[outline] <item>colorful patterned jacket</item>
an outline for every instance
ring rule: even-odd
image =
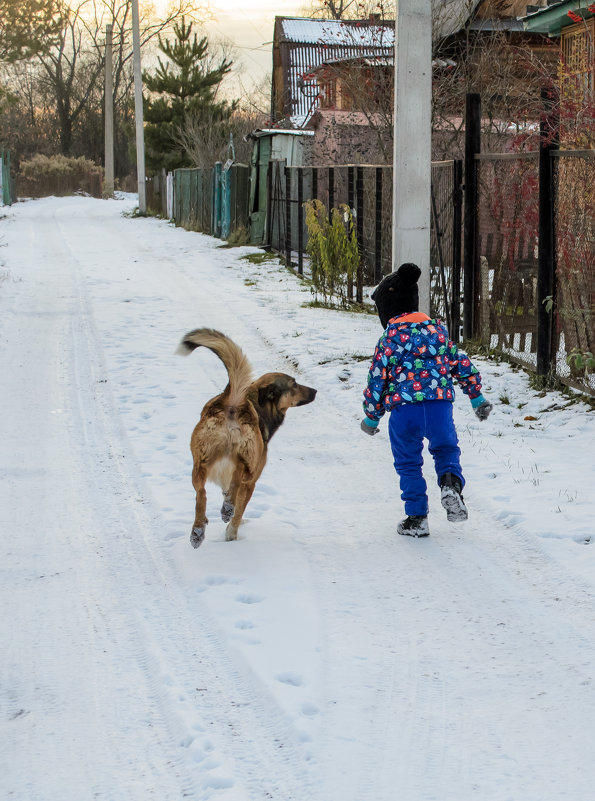
[[[401,404],[435,400],[454,401],[453,377],[457,379],[463,391],[472,400],[481,395],[481,376],[464,352],[458,350],[457,345],[449,340],[446,328],[439,320],[431,319],[423,313],[417,312],[392,318],[376,347],[364,395],[364,413],[370,420],[378,421],[384,413]]]

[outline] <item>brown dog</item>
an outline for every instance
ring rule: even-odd
[[[177,351],[185,356],[200,346],[208,348],[220,358],[228,372],[228,384],[223,392],[206,403],[191,438],[191,450],[194,462],[192,480],[196,495],[196,512],[190,540],[194,548],[198,548],[204,539],[207,521],[205,484],[207,479],[219,485],[223,491],[222,520],[227,523],[226,540],[235,540],[242,516],[266,463],[268,442],[284,420],[288,408],[307,404],[315,400],[316,390],[296,383],[295,379],[283,373],[267,373],[252,381],[252,369],[245,355],[235,343],[219,331],[203,328],[188,333],[183,339]]]

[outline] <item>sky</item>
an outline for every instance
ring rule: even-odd
[[[215,40],[223,39],[230,40],[236,47],[233,76],[228,83],[228,90],[234,96],[261,83],[264,78],[272,72],[272,42],[275,16],[304,16],[308,0],[256,0],[252,2],[244,0],[217,0],[209,3],[212,19],[206,22],[205,27],[207,34]],[[166,0],[155,3],[157,9],[166,5]]]
[[[246,2],[242,0],[219,0],[211,5],[214,19],[206,25],[207,31],[216,38],[224,38],[232,40],[238,51],[236,76],[245,88],[250,88],[251,84],[258,84],[265,76],[271,72],[274,19],[276,15],[299,16],[303,14],[304,0],[257,0],[257,2]]]

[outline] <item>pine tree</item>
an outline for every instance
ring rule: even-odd
[[[192,23],[186,25],[183,17],[181,22],[174,25],[174,41],[159,37],[159,48],[169,61],[158,60],[158,67],[153,75],[147,72],[143,74],[144,85],[151,94],[145,100],[145,142],[147,166],[148,171],[169,170],[192,165],[188,156],[180,142],[180,134],[187,119],[204,120],[204,125],[225,124],[235,108],[235,104],[216,100],[217,90],[224,77],[231,69],[232,62],[223,59],[214,69],[210,69],[209,45],[207,37],[199,39],[196,34],[192,34]]]
[[[61,25],[62,5],[59,0],[0,0],[0,61],[11,62],[28,59],[41,52],[46,52],[54,44]]]

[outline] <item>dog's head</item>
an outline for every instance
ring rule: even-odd
[[[292,376],[282,373],[266,373],[252,383],[250,396],[259,416],[260,426],[265,441],[269,440],[282,423],[289,408],[309,404],[314,400],[317,390],[297,383]]]

